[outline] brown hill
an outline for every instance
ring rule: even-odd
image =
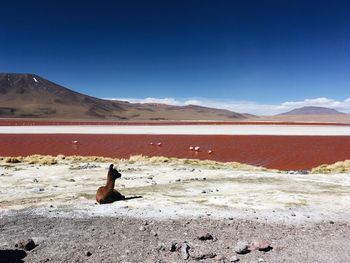
[[[174,106],[162,104],[134,104],[122,101],[113,101],[100,99],[79,93],[61,86],[36,75],[30,74],[0,73],[0,118],[34,118],[57,119],[93,119],[116,120],[228,120],[241,120],[251,116],[226,110],[216,109],[192,105],[184,106]]]
[[[307,107],[297,108],[292,110],[278,115],[342,115],[346,113],[342,113],[334,109],[323,107],[309,106],[305,106]]]

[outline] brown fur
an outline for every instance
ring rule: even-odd
[[[117,170],[113,168],[113,164],[111,164],[107,175],[107,181],[105,186],[102,186],[98,188],[96,195],[96,201],[101,204],[111,203],[115,201],[121,200],[125,200],[125,196],[124,196],[116,190],[114,188],[115,184],[115,180],[121,177],[121,175]]]

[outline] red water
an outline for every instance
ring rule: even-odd
[[[192,135],[92,135],[84,134],[80,135],[72,134],[24,134],[20,135],[0,134],[0,156],[24,156],[33,154],[56,155],[60,154],[69,155],[79,155],[86,156],[93,155],[120,158],[127,158],[132,155],[161,156],[185,158],[207,159],[227,162],[233,161],[262,166],[275,169],[288,170],[310,169],[319,165],[343,160],[350,159],[350,136],[262,136]],[[199,152],[189,150],[189,146],[197,146],[201,147]],[[207,150],[212,150],[213,154],[208,154]],[[158,142],[163,144],[157,147]],[[151,141],[155,145],[150,145]],[[74,144],[75,139],[78,143]]]

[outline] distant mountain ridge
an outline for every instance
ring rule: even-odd
[[[221,121],[243,120],[253,115],[237,113],[227,110],[211,108],[193,105],[181,106],[175,106],[163,104],[151,104],[131,103],[124,101],[118,101],[104,100],[79,93],[61,86],[34,74],[0,73],[0,118],[35,118],[58,119],[93,119],[116,120],[223,120]]]
[[[344,115],[345,113],[340,112],[334,109],[325,107],[309,106],[304,106],[306,107],[297,108],[287,112],[279,114],[280,115]]]

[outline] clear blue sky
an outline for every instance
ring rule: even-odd
[[[260,103],[275,103],[319,97],[326,97],[340,100],[349,97],[350,85],[350,1],[325,0],[254,0],[183,0],[137,1],[131,0],[117,1],[63,1],[10,0],[1,2],[0,29],[0,72],[23,72],[34,73],[80,92],[99,97],[137,98],[152,97],[188,98],[193,97],[254,101]]]

